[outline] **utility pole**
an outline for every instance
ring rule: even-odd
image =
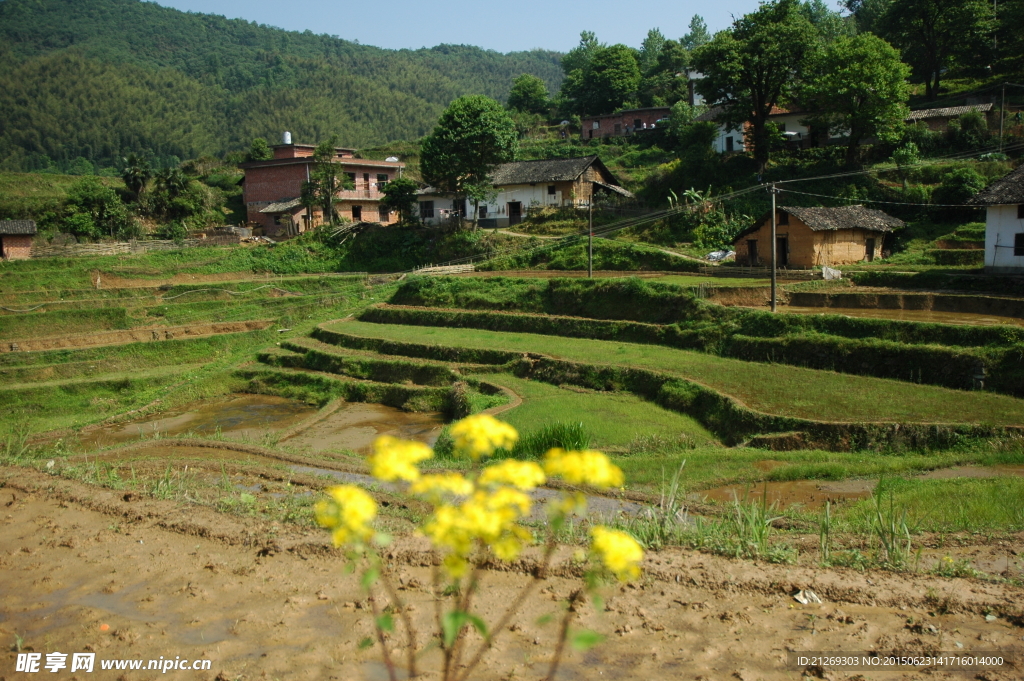
[[[999,149],[1001,153],[1003,150],[1004,128],[1005,108],[1005,92],[1006,82],[1002,86],[1000,117]]]
[[[588,278],[593,278],[593,212],[592,208],[593,198],[593,189],[588,205],[589,238],[588,239]]]
[[[772,183],[771,188],[772,204],[771,227],[771,310],[774,314],[777,310],[777,274],[776,269],[777,261],[777,240],[776,233],[777,229],[776,206],[776,185]]]

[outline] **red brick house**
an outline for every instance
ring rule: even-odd
[[[254,161],[241,164],[245,172],[244,193],[248,222],[255,227],[263,227],[265,235],[284,236],[297,234],[323,223],[323,215],[319,208],[308,209],[300,204],[301,185],[309,178],[312,171],[315,145],[288,143],[273,146],[274,158],[266,161]],[[355,158],[355,150],[337,147],[335,158],[355,188],[340,191],[336,196],[336,206],[339,216],[353,220],[393,224],[399,217],[380,208],[381,188],[388,182],[401,176],[405,164],[395,161],[379,161]]]
[[[37,231],[35,222],[30,220],[11,220],[9,221],[0,221],[0,257],[6,260],[23,259],[29,259],[33,238]]]
[[[653,107],[649,108],[624,110],[611,114],[589,116],[581,118],[581,138],[585,140],[606,137],[619,136],[655,129],[664,123],[658,123],[670,117],[671,107]]]

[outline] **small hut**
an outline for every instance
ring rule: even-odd
[[[996,274],[1024,274],[1024,164],[995,182],[971,199],[969,203],[986,207],[986,239],[985,272]]]
[[[35,222],[30,220],[0,220],[0,258],[8,260],[29,258],[33,239],[37,231]]]
[[[903,222],[883,212],[858,205],[838,207],[778,207],[776,213],[777,267],[806,268],[849,264],[881,257],[883,235],[904,226]],[[769,211],[754,224],[737,235],[733,241],[737,263],[753,266],[769,266],[771,259],[771,212]]]

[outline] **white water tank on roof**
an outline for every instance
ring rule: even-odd
[[[292,145],[292,134],[288,131],[284,131],[282,138],[282,143],[285,145]]]

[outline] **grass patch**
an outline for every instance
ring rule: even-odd
[[[371,324],[353,321],[330,327],[340,332],[369,337],[477,349],[499,348],[516,352],[537,352],[572,361],[639,367],[682,376],[734,397],[753,409],[767,413],[826,421],[859,422],[975,423],[1009,425],[1024,424],[1024,402],[1015,398],[980,392],[965,392],[882,379],[785,366],[748,362],[658,346],[479,330]]]
[[[602,393],[563,388],[540,382],[521,379],[505,374],[487,374],[475,376],[482,380],[509,388],[522,397],[523,404],[498,416],[524,433],[566,424],[580,423],[592,439],[591,447],[625,453],[638,437],[655,436],[678,442],[688,442],[690,446],[705,445],[714,441],[714,437],[693,418],[671,411],[627,393]]]

